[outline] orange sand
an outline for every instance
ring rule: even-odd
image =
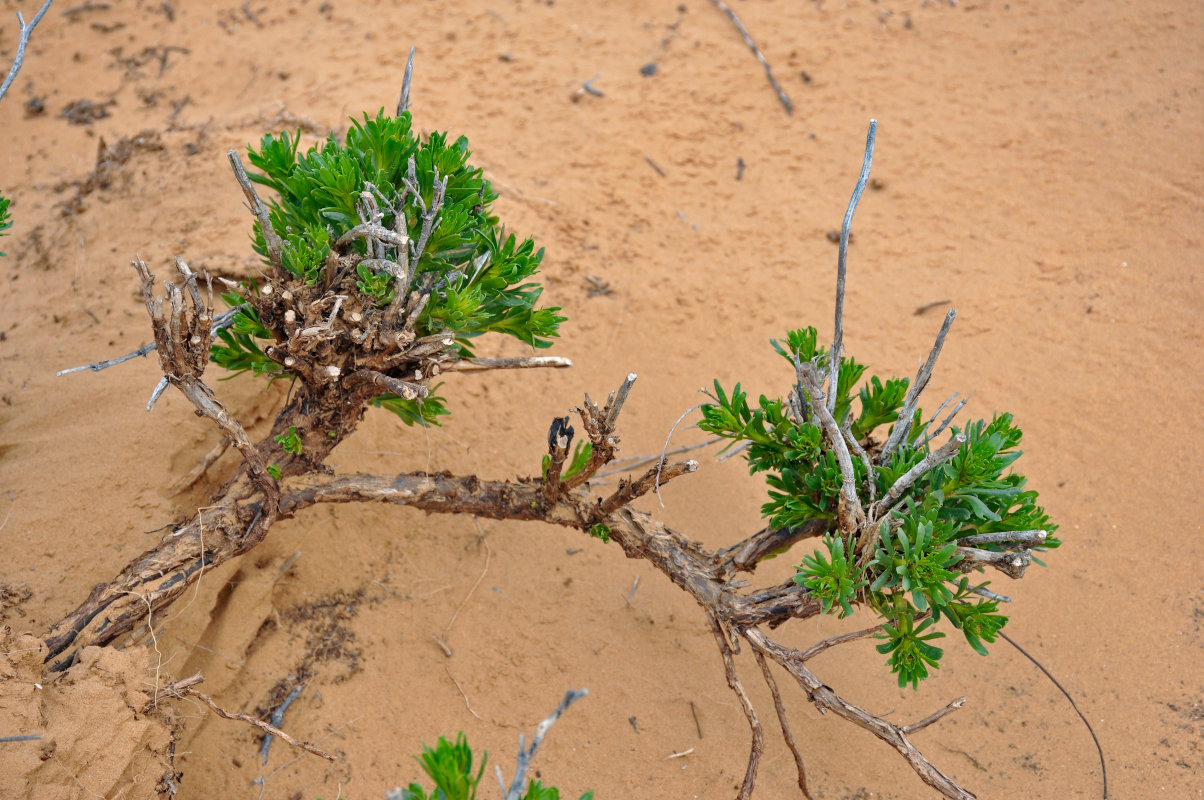
[[[670,425],[712,379],[778,394],[792,378],[766,341],[805,323],[829,328],[836,250],[824,234],[838,226],[858,169],[868,118],[880,120],[875,178],[855,221],[846,316],[846,346],[884,373],[911,374],[931,343],[941,311],[916,316],[915,308],[948,298],[960,312],[930,392],[974,391],[973,412],[1014,411],[1027,434],[1023,469],[1061,527],[1067,545],[1021,583],[994,587],[1016,597],[1008,630],[1073,691],[1103,740],[1114,798],[1204,797],[1204,592],[1202,588],[1200,379],[1204,5],[1188,2],[732,2],[797,106],[788,117],[728,20],[706,0],[593,3],[511,1],[220,3],[118,1],[65,16],[57,3],[35,34],[23,73],[0,109],[0,181],[17,221],[0,266],[0,581],[33,594],[2,617],[16,631],[40,632],[157,538],[151,531],[194,509],[236,466],[228,454],[199,486],[177,497],[168,490],[218,439],[173,392],[149,416],[142,407],[159,374],[154,357],[94,375],[53,376],[58,369],[134,350],[150,336],[128,260],[136,251],[161,273],[174,255],[229,276],[254,269],[247,215],[223,153],[300,122],[321,135],[357,112],[393,105],[410,43],[419,45],[412,102],[419,127],[464,133],[501,194],[499,216],[546,247],[545,296],[571,318],[556,349],[578,365],[556,373],[452,376],[444,388],[454,415],[427,436],[375,411],[331,459],[342,470],[444,469],[502,478],[537,470],[549,418],[640,373],[625,415],[624,455],[658,452]],[[47,688],[38,719],[25,719],[36,669],[8,638],[0,678],[0,735],[53,731],[54,760],[37,763],[40,743],[0,744],[0,797],[145,797],[166,735],[127,710],[159,676],[205,673],[207,692],[229,709],[258,713],[279,702],[278,682],[304,669],[312,677],[283,723],[289,732],[347,754],[346,771],[276,743],[264,768],[253,730],[182,703],[181,798],[250,797],[293,798],[381,798],[386,788],[416,779],[419,744],[462,730],[509,772],[517,743],[572,685],[592,692],[555,726],[534,766],[571,798],[592,787],[601,798],[730,798],[747,758],[748,732],[702,617],[684,593],[616,548],[540,525],[482,523],[487,551],[472,520],[375,507],[318,508],[277,527],[252,557],[214,571],[164,620],[151,649],[94,656],[110,679],[73,672]],[[824,654],[813,668],[852,700],[897,720],[915,719],[965,693],[968,707],[917,737],[929,756],[983,798],[1099,798],[1101,779],[1089,735],[1048,681],[1003,642],[985,660],[950,638],[946,666],[917,693],[897,689],[869,642]],[[785,698],[819,798],[931,797],[890,748],[839,720],[821,718],[792,686]],[[755,531],[763,490],[739,464],[703,455],[700,473],[673,483],[658,514],[713,547]],[[285,390],[244,376],[215,386],[226,405],[260,432]],[[766,693],[755,687],[769,742],[758,797],[798,796]],[[83,189],[99,147],[150,131]],[[78,126],[60,115],[75,100],[105,103],[106,116]],[[782,634],[801,645],[841,626],[809,620]],[[16,2],[3,2],[0,61],[13,53]],[[488,563],[484,578],[449,632],[450,660],[434,643]],[[781,580],[791,566],[782,558],[758,572],[757,581]],[[44,782],[42,795],[15,778],[28,766]],[[587,275],[608,282],[611,294],[590,296]],[[604,97],[573,95],[590,78]]]

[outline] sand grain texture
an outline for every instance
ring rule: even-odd
[[[657,452],[674,420],[714,378],[759,393],[783,393],[792,375],[766,342],[806,323],[829,330],[836,250],[825,234],[838,227],[858,169],[868,119],[881,121],[874,178],[855,219],[844,332],[847,350],[885,374],[914,374],[944,311],[914,309],[947,298],[959,311],[925,407],[956,391],[975,391],[971,412],[1013,411],[1026,434],[1022,468],[1059,524],[1067,545],[1021,583],[993,587],[1016,597],[1008,630],[1072,690],[1101,735],[1115,798],[1204,797],[1204,609],[1199,408],[1204,214],[1204,5],[1188,2],[732,2],[797,108],[787,117],[741,38],[711,3],[526,1],[221,3],[112,1],[65,15],[57,2],[35,34],[22,74],[0,108],[0,183],[16,220],[0,269],[0,582],[33,592],[2,619],[17,632],[43,630],[162,534],[149,532],[198,507],[236,466],[228,453],[199,485],[177,497],[167,490],[218,441],[178,394],[168,393],[149,416],[142,407],[158,376],[154,357],[100,373],[54,378],[55,370],[130,351],[150,338],[130,259],[137,252],[162,274],[174,255],[226,277],[255,274],[249,220],[223,154],[271,131],[301,126],[310,142],[362,111],[393,106],[410,44],[418,45],[412,105],[419,128],[463,134],[502,196],[495,208],[510,229],[545,246],[545,296],[570,318],[553,353],[573,358],[575,369],[541,374],[453,375],[444,388],[454,415],[427,436],[374,412],[330,460],[338,470],[444,469],[501,478],[537,470],[549,419],[637,371],[641,377],[625,409],[623,455]],[[276,743],[263,767],[254,731],[191,706],[177,753],[182,798],[244,797],[294,798],[374,798],[418,778],[419,744],[461,730],[509,771],[516,745],[573,685],[592,691],[553,728],[535,767],[570,798],[592,787],[600,798],[731,798],[747,756],[747,729],[699,610],[661,576],[596,541],[544,526],[488,523],[489,568],[449,633],[450,659],[434,644],[487,564],[474,521],[372,507],[316,508],[278,526],[249,559],[214,570],[155,627],[159,651],[97,652],[35,698],[36,665],[6,638],[0,735],[47,731],[59,745],[54,759],[37,763],[40,743],[0,744],[0,797],[145,797],[168,732],[130,710],[157,675],[206,674],[206,691],[229,710],[264,714],[304,677],[284,730],[346,755],[349,772]],[[917,693],[898,691],[869,642],[822,655],[814,670],[852,700],[896,720],[917,719],[963,693],[968,706],[918,737],[931,758],[983,798],[1099,798],[1100,777],[1090,739],[1054,687],[1002,642],[985,660],[950,638],[946,666]],[[916,799],[932,796],[888,747],[814,710],[792,686],[785,697],[819,797]],[[666,489],[664,519],[717,548],[756,529],[763,489],[739,463],[702,456],[702,470]],[[215,385],[222,400],[261,436],[286,389],[242,377]],[[767,692],[752,691],[768,732],[758,797],[794,797],[791,758],[778,739]],[[12,56],[17,3],[0,3],[0,59]],[[830,620],[800,624],[783,638],[799,646],[842,627]],[[782,558],[759,571],[757,581],[782,580],[791,566]],[[591,295],[587,275],[608,283],[609,294]],[[51,767],[70,754],[71,781]],[[587,79],[604,94],[572,96]]]

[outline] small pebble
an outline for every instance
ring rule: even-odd
[[[649,77],[655,75],[658,68],[656,62],[651,62],[641,67],[640,72],[642,76]]]

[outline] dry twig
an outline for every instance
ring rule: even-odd
[[[574,690],[570,689],[556,709],[537,726],[536,731],[529,748],[525,748],[525,737],[520,733],[519,742],[519,750],[514,777],[508,789],[507,789],[500,766],[495,765],[496,775],[503,793],[505,800],[518,800],[523,793],[523,782],[527,771],[537,751],[551,727],[572,704],[588,694],[588,689]]]
[[[834,414],[838,388],[839,375],[843,344],[843,315],[845,294],[847,255],[853,217],[869,178],[876,138],[877,120],[871,119],[869,125],[861,170],[843,219],[839,243],[835,312],[834,335],[831,351],[828,355],[829,366],[828,373],[829,384],[828,411]]]
[[[793,104],[774,76],[768,61],[758,47],[734,11],[722,0],[712,0],[715,6],[727,15],[747,45],[764,68],[768,79],[783,106],[789,115],[793,110]]]
[[[20,11],[16,12],[19,24],[19,32],[17,48],[13,63],[0,87],[0,100],[6,95],[20,70],[23,64],[26,48],[33,31],[50,7],[52,0],[46,0],[30,23],[26,23]]]

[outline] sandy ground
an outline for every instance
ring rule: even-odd
[[[856,219],[846,317],[846,346],[885,374],[912,374],[937,329],[944,300],[960,312],[930,393],[973,391],[976,414],[1013,410],[1027,434],[1023,469],[1061,527],[1066,546],[1016,586],[1008,631],[1068,686],[1101,736],[1113,798],[1204,797],[1204,706],[1200,395],[1204,5],[1188,2],[732,2],[797,107],[788,117],[729,21],[706,0],[593,3],[515,1],[223,3],[114,1],[78,7],[58,2],[37,31],[21,77],[0,109],[0,182],[17,219],[0,270],[0,575],[11,634],[42,631],[159,536],[153,530],[196,508],[236,465],[228,454],[196,488],[174,496],[170,488],[218,439],[170,392],[149,415],[142,408],[158,376],[154,358],[93,375],[53,376],[57,369],[133,350],[149,337],[129,260],[136,251],[161,271],[175,254],[225,275],[252,269],[247,216],[223,154],[287,126],[321,136],[360,111],[393,105],[409,45],[419,45],[412,103],[419,127],[463,133],[500,191],[500,217],[547,248],[544,294],[571,318],[555,350],[578,366],[551,374],[456,376],[444,387],[454,415],[429,435],[375,412],[331,459],[337,469],[387,471],[432,468],[503,477],[536,471],[548,422],[589,392],[601,396],[631,370],[641,375],[626,412],[624,454],[658,452],[670,426],[713,378],[779,394],[791,379],[767,340],[803,324],[830,325],[837,228],[858,168],[868,119],[880,120],[875,178]],[[59,730],[58,752],[40,750],[36,792],[14,776],[38,744],[0,744],[2,797],[146,797],[146,766],[129,753],[165,749],[131,710],[140,689],[199,670],[219,703],[254,715],[276,704],[289,677],[309,676],[283,727],[347,756],[344,770],[276,743],[263,766],[253,730],[183,704],[179,797],[373,798],[417,778],[419,744],[461,730],[509,771],[517,743],[571,686],[592,691],[553,730],[535,766],[571,798],[592,787],[600,798],[729,798],[747,757],[748,732],[698,609],[664,578],[603,544],[539,525],[481,523],[388,508],[320,508],[278,526],[253,557],[214,571],[155,630],[147,649],[91,658],[108,682],[25,719],[0,702],[0,735]],[[964,693],[968,707],[918,736],[930,756],[983,798],[1098,798],[1102,781],[1090,737],[1054,686],[1003,642],[988,659],[950,645],[945,667],[918,692],[900,691],[865,642],[823,655],[814,669],[853,700],[897,720],[916,718]],[[786,693],[818,798],[918,798],[932,796],[888,747]],[[739,463],[703,456],[700,473],[670,486],[660,515],[713,547],[756,529],[762,490]],[[792,766],[764,693],[753,691],[768,731],[758,797],[794,797]],[[245,376],[217,386],[226,405],[260,430],[284,392]],[[27,699],[37,672],[19,638],[8,638],[0,680]],[[14,51],[16,2],[3,2],[2,58]],[[799,645],[840,628],[811,620],[784,637]],[[456,614],[449,660],[432,640]],[[769,582],[790,570],[784,559],[756,576]],[[609,285],[609,294],[590,294],[590,275]],[[587,79],[603,94],[576,96]]]

